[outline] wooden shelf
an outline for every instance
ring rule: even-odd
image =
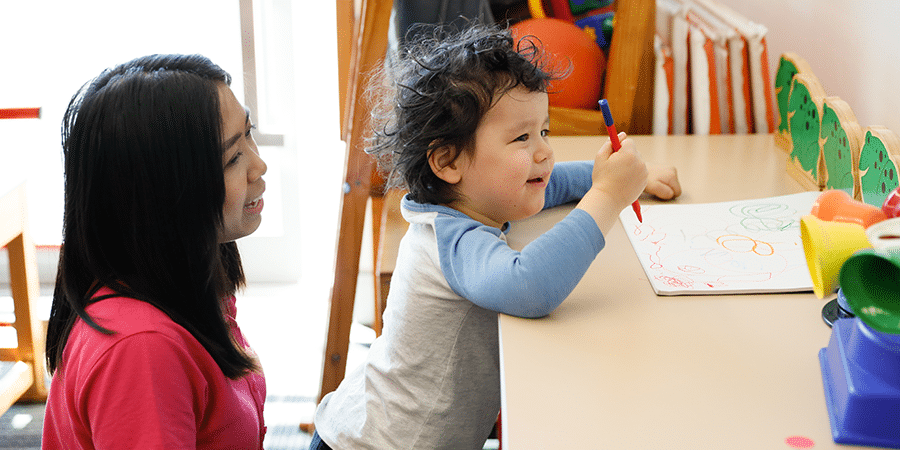
[[[0,413],[4,412],[11,404],[19,400],[42,401],[47,398],[47,387],[45,381],[45,337],[42,326],[36,314],[36,304],[39,294],[35,248],[28,231],[25,186],[24,182],[9,189],[0,190],[0,246],[7,247],[9,259],[9,277],[14,307],[15,321],[13,325],[17,336],[17,348],[0,348],[0,361],[4,361],[0,371]]]
[[[31,366],[21,361],[10,362],[4,361],[0,363],[0,414],[5,411],[25,394],[31,386],[34,373]]]

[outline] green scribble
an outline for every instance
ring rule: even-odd
[[[739,223],[745,230],[752,231],[782,231],[792,227],[796,226],[796,211],[787,205],[775,203],[753,203],[747,204],[734,205],[729,210],[732,215],[741,218]]]

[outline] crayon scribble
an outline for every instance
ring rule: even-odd
[[[686,208],[695,205],[680,205],[676,208],[666,208],[667,205],[649,205],[644,208],[644,222],[639,223],[622,215],[630,239],[649,278],[666,287],[680,290],[753,289],[754,284],[786,281],[793,282],[808,275],[799,230],[799,218],[808,211],[786,202],[768,200],[759,201],[732,202],[716,212],[708,205],[696,205],[698,209]]]

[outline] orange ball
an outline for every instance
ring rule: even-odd
[[[549,101],[551,106],[582,109],[596,109],[601,93],[601,82],[606,63],[605,55],[587,32],[570,22],[552,18],[535,19],[531,18],[510,26],[513,37],[518,40],[526,36],[533,36],[540,52],[540,56],[545,65],[545,69],[557,76],[568,73],[567,77],[552,81],[550,88]]]

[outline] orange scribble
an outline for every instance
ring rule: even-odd
[[[762,256],[771,256],[775,254],[774,246],[770,243],[754,239],[747,236],[733,234],[720,236],[716,240],[717,244],[729,251],[737,253],[753,253]]]

